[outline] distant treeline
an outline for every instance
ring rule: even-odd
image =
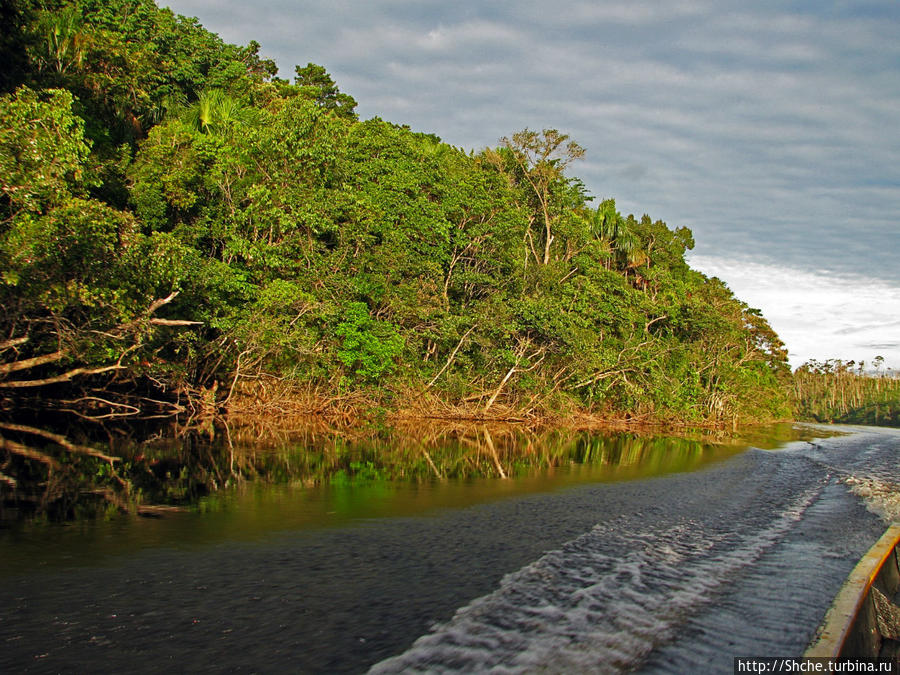
[[[797,419],[842,423],[900,427],[900,378],[883,370],[883,358],[877,357],[872,364],[873,370],[866,370],[865,362],[829,360],[823,362],[811,361],[798,368],[793,375],[794,404]]]
[[[683,255],[695,244],[689,229],[619,213],[611,198],[596,202],[568,171],[585,150],[554,129],[514,132],[494,147],[472,153],[382,119],[358,120],[354,98],[342,92],[321,65],[296,66],[292,81],[278,78],[275,63],[260,56],[258,44],[232,46],[198,24],[146,0],[8,0],[2,4],[0,131],[0,394],[9,454],[27,445],[29,431],[15,431],[16,417],[51,409],[98,421],[241,409],[323,412],[339,406],[457,416],[530,418],[581,411],[643,419],[715,424],[789,417],[791,376],[783,345],[760,313],[735,298],[723,283],[689,268]],[[597,148],[593,160],[613,165],[630,158],[606,156]]]

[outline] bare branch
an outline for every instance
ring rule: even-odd
[[[0,382],[0,388],[25,388],[42,386],[69,381],[75,377],[81,375],[90,375],[103,373],[108,371],[125,369],[127,367],[117,364],[116,365],[93,369],[83,368],[77,368],[57,376],[36,380],[27,380]]]
[[[540,364],[546,357],[546,354],[545,354],[528,368],[523,370],[517,372],[529,372],[536,369]],[[543,348],[530,355],[527,359],[529,360],[535,357],[543,352]]]
[[[155,300],[148,308],[146,312],[147,315],[153,314],[161,307],[173,301],[178,295],[180,291],[173,291],[170,295],[164,298]]]
[[[202,322],[174,319],[152,318],[147,318],[159,309],[174,300],[178,295],[180,291],[174,291],[165,298],[158,299],[152,302],[144,313],[142,318],[136,319],[128,323],[122,324],[117,327],[118,330],[126,331],[134,327],[144,320],[153,325],[166,326],[183,326],[202,325]]]
[[[668,318],[668,315],[663,315],[659,316],[646,323],[644,328],[644,332],[649,332],[649,328],[655,323],[661,320]]]
[[[84,419],[95,420],[132,416],[140,413],[141,409],[130,404],[118,403],[94,396],[85,396],[78,399],[61,401],[62,403],[75,404],[87,401],[95,401],[113,408],[124,408],[129,410],[125,412],[113,412],[100,415],[87,415],[73,409],[67,408],[60,409],[64,412],[71,412]]]
[[[560,285],[573,275],[578,271],[578,267],[576,266],[560,280],[557,284]]]
[[[238,380],[240,378],[241,358],[252,351],[248,349],[240,353],[237,358],[234,376],[227,396],[222,405],[227,406],[234,392],[235,387]]]
[[[530,229],[526,231],[526,239],[530,245],[530,249],[534,257],[537,264],[540,265],[541,263],[541,259],[538,255],[535,249]],[[533,218],[529,220],[533,223]],[[526,261],[527,259],[527,253],[526,255]]]
[[[41,365],[58,361],[65,356],[65,352],[61,350],[48,354],[31,358],[4,364],[0,364],[0,375],[21,370],[29,369]]]
[[[166,319],[156,318],[151,318],[148,323],[155,325],[168,326],[181,326],[202,325],[204,322],[185,320]]]
[[[614,375],[619,375],[634,369],[628,368],[626,369],[604,371],[596,373],[590,378],[582,381],[572,386],[573,390],[590,385],[600,380],[605,379]]]
[[[493,393],[484,407],[483,412],[487,412],[493,404],[501,392],[503,388],[512,376],[518,370],[518,366],[524,356],[527,349],[530,345],[530,340],[526,339],[522,344],[515,356],[515,363],[509,370]]]
[[[4,350],[12,348],[28,342],[30,338],[27,336],[23,336],[25,337],[15,338],[1,342],[0,343],[0,350]]]
[[[53,469],[60,469],[61,465],[56,460],[49,456],[25,445],[0,437],[0,448],[4,449],[12,453],[23,457],[41,462]]]
[[[63,436],[41,429],[23,425],[4,423],[0,422],[0,428],[38,436],[54,442],[72,452],[92,456],[110,462],[121,461],[120,458],[107,455],[90,447],[78,445],[73,443]]]
[[[452,352],[446,363],[430,382],[426,385],[426,389],[430,388],[446,370],[451,364],[467,336],[477,327],[477,322],[464,334]]]

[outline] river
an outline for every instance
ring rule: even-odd
[[[710,445],[677,460],[679,450],[649,453],[640,464],[572,464],[506,478],[475,478],[408,483],[379,481],[318,487],[246,486],[196,509],[153,517],[0,530],[0,671],[5,672],[492,672],[731,672],[733,656],[799,656],[850,568],[899,512],[896,490],[900,482],[900,434],[895,429],[807,428],[806,438],[767,448]]]

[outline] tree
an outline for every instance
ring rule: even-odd
[[[567,166],[584,155],[584,149],[556,129],[545,129],[539,134],[527,128],[508,137],[501,138],[501,144],[509,150],[519,171],[519,176],[533,191],[544,226],[544,246],[542,262],[546,265],[550,260],[550,249],[554,240],[553,229],[559,214],[554,212],[552,200],[554,189],[560,183],[565,182],[564,173]]]
[[[585,151],[557,129],[519,131],[477,156],[384,120],[357,121],[354,98],[342,93],[322,65],[296,67],[294,84],[275,78],[274,63],[260,59],[258,42],[239,48],[149,0],[0,0],[0,14],[17,20],[0,49],[27,57],[4,82],[27,80],[32,87],[0,99],[0,305],[0,396],[12,395],[10,382],[53,380],[72,393],[88,370],[124,388],[145,374],[168,386],[236,388],[236,383],[268,372],[290,387],[301,385],[324,391],[351,383],[385,397],[425,383],[434,394],[495,412],[504,406],[550,410],[574,403],[648,415],[724,419],[744,410],[765,412],[783,362],[783,348],[765,322],[721,287],[688,270],[683,254],[693,244],[689,230],[619,214],[612,199],[593,209],[583,184],[565,172]]]
[[[84,131],[84,121],[72,113],[72,95],[64,90],[49,90],[39,93],[26,87],[20,87],[15,93],[0,97],[0,192],[3,196],[0,206],[0,223],[9,223],[22,213],[41,213],[50,205],[85,187],[85,166],[90,150]]]
[[[220,89],[210,89],[202,92],[195,103],[187,110],[185,121],[192,127],[203,133],[221,136],[227,135],[235,125],[252,123],[254,116],[253,109],[243,105],[236,99]]]
[[[77,7],[71,6],[55,11],[46,11],[41,13],[38,23],[38,28],[40,40],[36,46],[34,57],[39,70],[48,70],[56,74],[61,74],[72,68],[80,66],[84,58],[89,37],[84,31],[82,17]]]
[[[295,66],[296,75],[295,82],[318,106],[326,110],[333,111],[337,116],[356,120],[355,110],[357,103],[352,96],[342,93],[324,67],[313,63],[308,63],[306,67]]]
[[[633,217],[623,218],[616,209],[615,200],[607,199],[602,202],[593,214],[593,226],[597,235],[609,245],[612,255],[609,262],[615,262],[620,270],[624,270],[643,261],[646,254],[642,247],[640,238],[637,231],[636,222]]]
[[[72,112],[72,96],[65,90],[48,90],[40,94],[22,86],[15,94],[0,97],[0,209],[0,305],[5,309],[0,320],[0,395],[15,397],[43,387],[66,386],[74,380],[92,376],[110,375],[126,369],[125,358],[134,358],[159,326],[194,325],[189,321],[151,316],[176,298],[171,281],[165,285],[166,298],[160,298],[128,254],[142,240],[134,216],[87,196],[88,182],[85,177],[89,155],[83,121]],[[153,245],[141,257],[145,261],[154,257]]]

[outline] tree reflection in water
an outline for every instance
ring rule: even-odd
[[[677,438],[646,432],[620,432],[572,429],[535,429],[513,424],[442,423],[404,422],[390,427],[378,424],[349,426],[333,425],[319,419],[269,425],[263,419],[214,421],[210,418],[186,426],[174,425],[136,439],[138,429],[114,429],[102,442],[79,429],[65,431],[37,426],[0,423],[0,521],[33,518],[61,521],[121,512],[150,516],[172,508],[188,508],[204,496],[245,483],[354,486],[389,481],[422,482],[483,478],[515,478],[577,466],[590,466],[612,479],[689,470],[716,453],[715,444],[738,447],[750,442],[760,447],[801,437],[803,432],[790,425],[771,426],[751,439],[704,432],[683,433]]]

